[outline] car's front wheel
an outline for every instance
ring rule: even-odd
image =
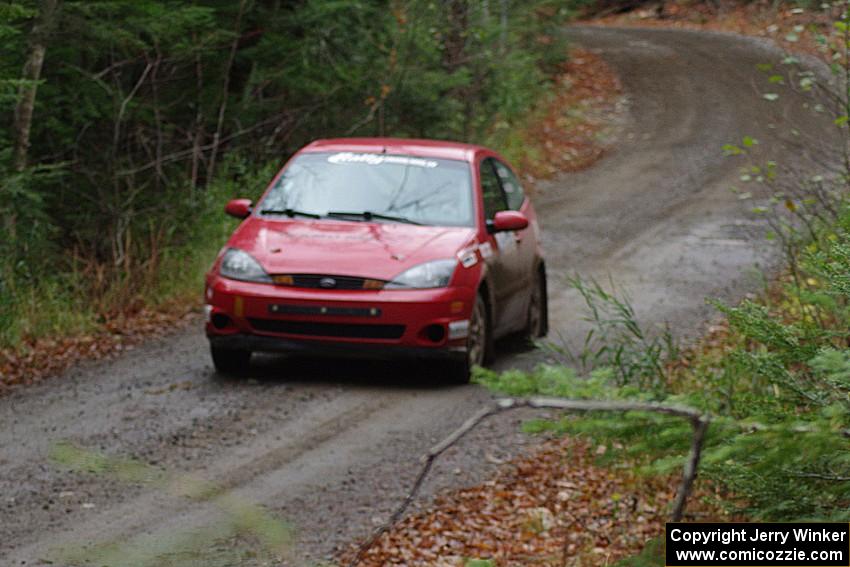
[[[449,375],[452,382],[465,384],[470,381],[471,371],[474,366],[483,366],[488,361],[491,350],[491,343],[492,337],[490,329],[490,322],[487,305],[480,293],[477,298],[470,318],[466,352],[465,358],[451,363]]]
[[[548,302],[546,282],[544,272],[541,270],[536,273],[532,287],[527,316],[527,323],[522,335],[527,339],[531,340],[543,337],[548,333]]]
[[[219,373],[229,375],[234,375],[242,373],[247,369],[252,352],[248,350],[230,349],[214,346],[211,345],[211,354],[215,370]]]

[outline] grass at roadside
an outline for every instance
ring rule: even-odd
[[[242,173],[236,168],[220,176],[219,180],[195,200],[193,214],[195,221],[189,238],[171,247],[157,250],[138,270],[129,271],[123,281],[111,283],[92,298],[87,286],[99,276],[81,265],[71,273],[57,273],[35,286],[10,293],[7,300],[16,302],[5,310],[11,314],[5,333],[19,338],[5,340],[10,346],[0,349],[0,388],[19,383],[28,383],[62,371],[70,364],[85,359],[96,359],[119,352],[144,339],[164,334],[192,318],[191,313],[198,310],[201,302],[203,275],[236,222],[223,215],[223,203],[236,195],[245,196],[244,187],[251,187],[252,197],[256,197],[265,185],[275,164],[256,172]]]
[[[530,115],[524,126],[506,135],[505,129],[495,128],[486,144],[500,149],[513,164],[520,169],[525,180],[532,184],[538,180],[550,178],[560,173],[578,171],[591,166],[605,154],[615,141],[623,112],[622,86],[617,75],[601,57],[585,49],[573,48],[555,83],[555,87]]]

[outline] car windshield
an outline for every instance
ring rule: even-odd
[[[354,220],[373,220],[443,226],[473,226],[472,190],[468,163],[462,161],[367,153],[340,152],[336,153],[303,153],[293,160],[259,205],[262,214],[286,214],[290,216],[310,216],[315,215]]]

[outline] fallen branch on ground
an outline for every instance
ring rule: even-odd
[[[505,398],[481,409],[441,441],[430,448],[422,458],[422,467],[412,487],[401,504],[394,512],[387,521],[375,530],[370,538],[360,545],[347,567],[354,567],[361,562],[365,554],[381,536],[397,524],[418,493],[436,459],[484,420],[499,413],[520,408],[547,409],[556,409],[574,412],[608,411],[615,412],[645,411],[680,417],[689,421],[693,428],[693,434],[690,453],[684,467],[682,479],[673,506],[671,521],[680,521],[683,516],[686,503],[696,477],[705,434],[710,423],[710,417],[696,409],[684,406],[645,402],[593,400],[577,400],[543,397],[523,398]]]

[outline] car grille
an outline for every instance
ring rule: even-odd
[[[382,309],[374,307],[336,307],[328,306],[276,304],[269,304],[268,309],[269,313],[276,315],[306,315],[358,317],[379,317]]]
[[[372,324],[325,323],[302,321],[291,321],[271,319],[250,318],[249,323],[257,330],[263,332],[323,337],[381,339],[399,339],[404,334],[405,325]]]
[[[309,274],[295,274],[291,276],[293,280],[292,287],[307,288],[324,288],[320,283],[323,279],[328,278],[334,281],[335,285],[331,286],[330,289],[343,290],[359,290],[364,289],[364,284],[365,278],[346,276],[316,275]]]

